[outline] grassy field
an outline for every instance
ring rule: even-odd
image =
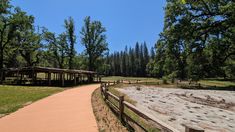
[[[0,85],[0,115],[3,115],[8,114],[15,111],[24,106],[38,100],[51,95],[55,93],[63,91],[63,89],[62,88],[58,88],[52,87],[54,88],[48,87],[39,87],[21,86],[14,86]]]
[[[134,81],[139,80],[144,81],[147,82],[145,81],[150,82],[158,82],[162,80],[154,78],[139,77],[128,77],[114,76],[110,76],[108,77],[104,77],[103,76],[102,81],[110,81],[123,80],[127,80]]]
[[[222,87],[226,87],[235,86],[235,82],[229,81],[215,80],[202,80],[198,82],[204,85],[213,86]]]
[[[133,82],[136,82],[136,80],[140,80],[141,81],[140,84],[154,85],[158,85],[162,87],[177,87],[177,85],[176,83],[172,83],[170,82],[172,81],[168,80],[166,85],[165,83],[164,85],[163,80],[155,78],[151,78],[135,77],[127,77],[115,76],[112,76],[108,77],[104,77],[103,76],[102,81],[112,81],[121,80],[125,80]],[[200,83],[203,87],[208,88],[213,87],[222,88],[231,87],[235,87],[235,81],[229,81],[221,79],[203,79],[205,80],[201,80],[197,83]],[[190,83],[187,81],[183,81],[184,84],[188,85]]]

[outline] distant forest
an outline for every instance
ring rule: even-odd
[[[64,32],[57,34],[50,31],[45,27],[39,27],[34,24],[34,16],[29,15],[18,7],[12,6],[9,0],[0,0],[0,69],[16,67],[26,67],[37,66],[61,68],[76,69],[85,69],[99,72],[100,74],[107,75],[130,76],[167,78],[172,79],[176,78],[183,79],[189,79],[198,80],[204,78],[220,78],[235,79],[235,2],[232,0],[203,0],[197,1],[187,0],[185,4],[180,0],[167,0],[167,4],[165,7],[164,28],[155,44],[152,48],[148,47],[146,43],[138,43],[133,47],[124,47],[123,51],[109,53],[108,44],[106,41],[106,30],[100,21],[91,20],[90,16],[85,18],[82,29],[78,32],[81,34],[75,34],[75,25],[72,16],[64,20]],[[86,47],[82,53],[78,54],[74,48],[77,43],[81,41],[81,46]]]
[[[130,47],[129,48],[126,46],[124,51],[116,52],[113,53],[109,55],[105,58],[106,64],[104,67],[105,74],[111,76],[115,75],[116,76],[131,76],[144,77],[148,76],[148,72],[146,69],[147,64],[149,63],[152,58],[153,61],[155,54],[155,52],[153,46],[149,54],[149,50],[145,42],[141,44],[137,42],[134,48]]]

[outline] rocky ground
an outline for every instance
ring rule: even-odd
[[[137,102],[136,106],[140,109],[145,111],[160,119],[168,124],[173,127],[183,132],[185,128],[184,126],[191,126],[203,129],[207,132],[235,132],[235,91],[226,91],[204,90],[195,90],[175,89],[141,86],[133,86],[124,88],[118,90],[129,96],[129,97]]]

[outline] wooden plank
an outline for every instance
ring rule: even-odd
[[[129,122],[129,121],[136,125],[144,131],[147,132],[147,130],[137,122],[130,117],[126,114],[124,112],[124,118],[129,125],[133,128],[135,128],[135,126],[134,126],[127,122]]]
[[[116,109],[118,115],[119,111],[119,108],[113,103],[109,100],[106,100],[106,104],[107,102],[112,108]]]
[[[107,94],[117,101],[119,102],[119,97],[118,97],[110,92],[107,92]]]
[[[161,129],[168,132],[180,132],[177,130],[165,123],[160,120],[157,119],[151,115],[147,113],[141,112],[133,105],[125,101],[123,102],[125,106],[131,110],[139,116],[147,120],[150,120],[154,122],[160,126],[161,126]]]

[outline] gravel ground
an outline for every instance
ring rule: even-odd
[[[137,88],[133,86],[124,88],[118,90],[128,95],[129,97],[137,102],[136,106],[140,109],[153,115],[160,119],[171,126],[183,132],[185,129],[185,125],[203,129],[207,132],[235,132],[235,92],[233,91],[197,90],[193,90],[175,89],[152,87],[142,86]]]

